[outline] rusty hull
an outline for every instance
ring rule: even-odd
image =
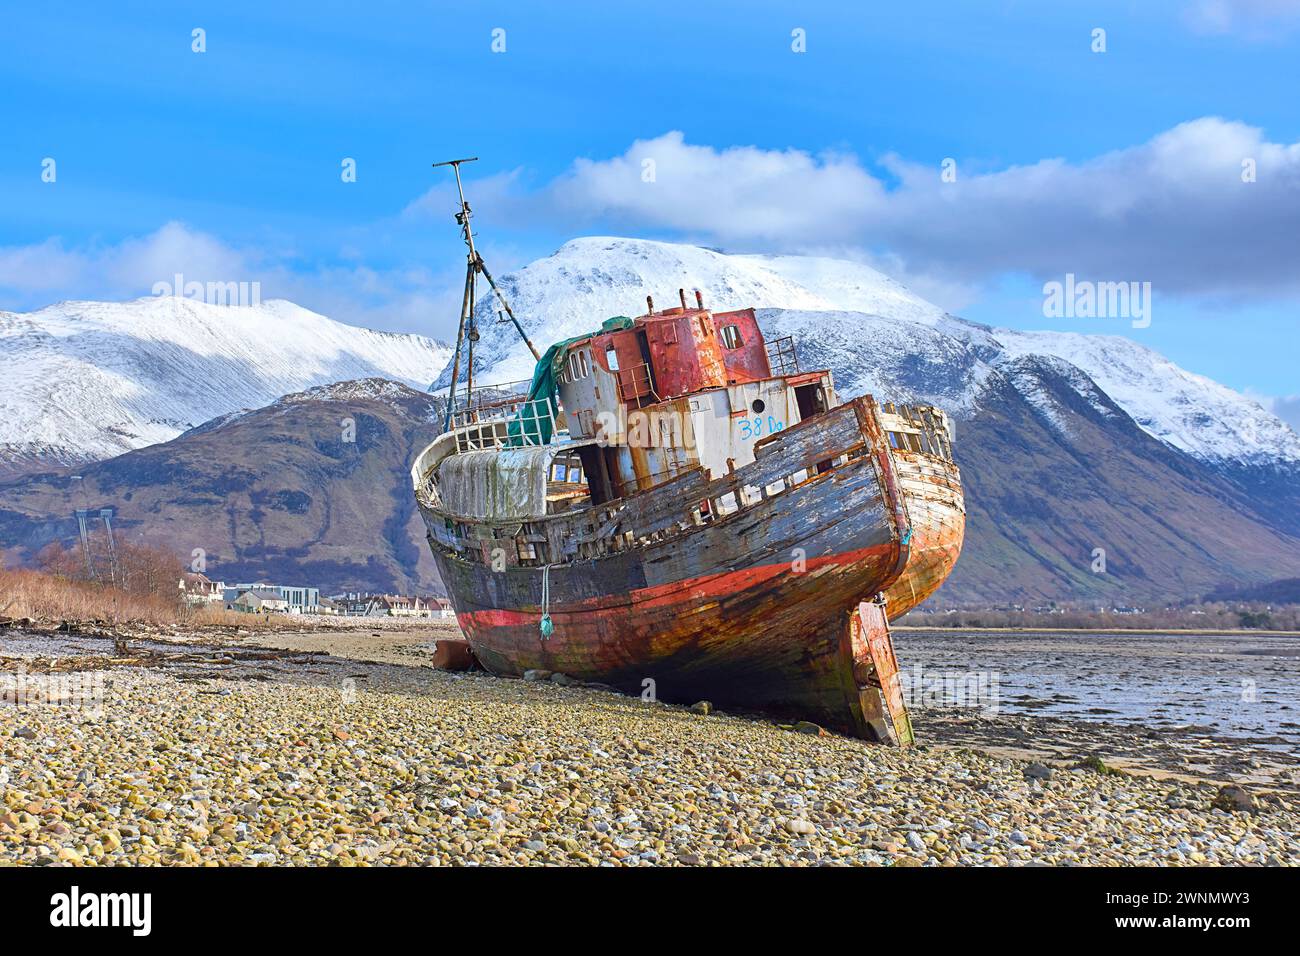
[[[886,591],[888,618],[894,621],[914,608],[937,590],[951,572],[959,556],[964,538],[965,512],[960,473],[953,457],[949,423],[945,413],[931,406],[887,403],[880,408],[880,418],[887,434],[898,483],[912,529],[912,538],[908,563],[901,576]]]
[[[895,449],[892,453],[903,497],[912,528],[912,537],[909,558],[903,573],[885,592],[889,620],[896,620],[931,596],[949,576],[959,556],[964,539],[965,509],[957,465],[931,455]]]
[[[765,439],[756,446],[756,461],[710,482],[697,470],[620,500],[507,527],[455,518],[419,498],[436,561],[477,662],[493,673],[517,675],[535,667],[669,701],[688,703],[705,698],[720,706],[804,719],[871,740],[888,733],[881,721],[877,668],[870,642],[854,631],[860,604],[894,583],[907,566],[913,532],[875,403],[868,397],[847,403]],[[535,563],[510,561],[499,571],[484,561],[484,539],[525,538],[546,551]],[[538,627],[545,612],[555,627],[549,638]]]

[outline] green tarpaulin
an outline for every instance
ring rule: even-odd
[[[597,332],[590,332],[563,340],[549,347],[537,363],[526,401],[512,419],[508,429],[507,446],[541,445],[549,443],[552,437],[557,398],[557,377],[562,370],[571,346],[594,335],[631,328],[634,320],[625,316],[616,316],[605,321]]]

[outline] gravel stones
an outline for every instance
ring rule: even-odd
[[[1056,768],[1046,788],[1031,763],[973,749],[897,750],[839,736],[795,733],[769,722],[713,713],[707,721],[685,708],[546,680],[506,680],[491,675],[318,657],[275,661],[260,679],[235,679],[214,668],[198,681],[178,667],[115,667],[98,715],[64,707],[0,707],[0,862],[65,866],[124,865],[751,865],[1300,864],[1300,816],[1289,798],[1270,802],[1247,793],[1258,812],[1242,812],[1215,788],[1168,779]]]

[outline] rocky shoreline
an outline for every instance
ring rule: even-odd
[[[0,633],[0,677],[21,671],[29,689],[47,684],[50,693],[0,707],[0,863],[50,865],[169,864],[212,865],[485,865],[494,864],[675,865],[1300,864],[1300,815],[1286,767],[1272,786],[1246,783],[1239,800],[1226,799],[1215,774],[1167,776],[1130,751],[1143,741],[1053,718],[918,713],[919,748],[901,751],[735,715],[649,702],[587,687],[436,671],[418,664],[431,631],[376,648],[369,661],[311,652],[300,633],[276,650],[274,636],[224,638],[222,644],[142,641]],[[100,674],[97,707],[66,698],[57,677]]]

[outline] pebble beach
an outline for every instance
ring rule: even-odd
[[[1077,761],[1063,747],[1045,761],[1010,751],[987,733],[953,735],[940,718],[917,714],[918,748],[898,750],[756,718],[646,701],[593,688],[423,667],[430,635],[396,642],[375,634],[196,637],[156,642],[12,632],[0,633],[0,672],[49,689],[0,706],[0,865],[795,865],[1188,865],[1300,863],[1300,802],[1289,784],[1225,797],[1222,782],[1116,770],[1101,756]],[[67,674],[96,675],[94,706],[67,697]]]

